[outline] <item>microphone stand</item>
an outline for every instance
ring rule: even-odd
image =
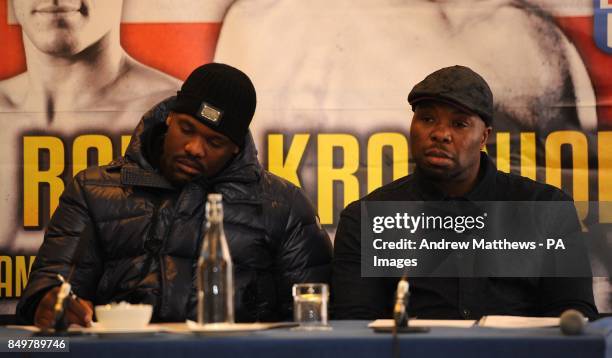
[[[416,327],[410,326],[409,321],[408,303],[410,295],[408,278],[405,274],[398,283],[396,291],[396,297],[393,312],[393,316],[394,324],[393,329],[395,333],[415,333],[428,332],[430,328],[424,327]]]
[[[394,325],[394,329],[403,328],[408,327],[408,321],[407,306],[410,293],[409,292],[409,284],[406,276],[404,275],[398,283],[396,291],[396,298],[394,307],[393,311]]]
[[[394,322],[392,330],[392,357],[397,358],[400,356],[399,347],[399,342],[397,337],[398,329],[408,328],[407,302],[409,297],[409,283],[405,274],[398,283],[396,291],[396,298],[393,310],[393,316]]]
[[[410,294],[409,289],[409,284],[407,275],[403,275],[397,285],[395,302],[393,310],[393,316],[394,324],[392,328],[392,353],[393,357],[397,358],[400,356],[399,347],[399,341],[397,335],[399,333],[421,333],[428,332],[430,328],[424,327],[413,327],[409,325],[408,302]]]

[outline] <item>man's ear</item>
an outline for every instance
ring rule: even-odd
[[[480,148],[483,149],[486,144],[488,140],[488,138],[492,131],[492,127],[490,126],[489,126],[484,129],[483,134],[482,140],[480,144]]]
[[[171,113],[166,117],[166,121],[165,122],[168,127],[169,127],[173,119],[173,117]]]
[[[233,154],[236,155],[240,152],[240,148],[237,146],[236,145],[233,151]]]

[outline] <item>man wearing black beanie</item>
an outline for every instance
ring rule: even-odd
[[[247,75],[232,66],[211,62],[196,69],[189,76],[176,96],[165,100],[145,114],[135,131],[125,155],[106,166],[89,168],[78,174],[65,191],[47,229],[44,241],[17,309],[18,316],[25,323],[33,323],[40,327],[50,327],[54,320],[52,310],[60,284],[56,274],[68,277],[78,299],[68,298],[66,317],[68,322],[88,326],[92,321],[92,306],[122,301],[154,305],[153,321],[183,321],[196,318],[196,303],[195,267],[203,234],[204,203],[208,193],[222,193],[224,208],[224,225],[234,269],[235,315],[237,321],[273,321],[290,319],[292,307],[291,286],[299,282],[329,282],[332,244],[321,227],[313,207],[299,188],[263,169],[257,159],[257,152],[248,128],[256,108],[256,90]]]

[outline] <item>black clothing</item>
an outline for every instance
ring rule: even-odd
[[[72,262],[77,264],[71,280],[76,295],[98,304],[122,301],[154,304],[153,321],[182,321],[195,318],[197,305],[195,271],[205,224],[204,209],[207,193],[215,192],[223,194],[224,226],[234,266],[235,316],[237,321],[266,321],[291,319],[292,306],[291,287],[296,282],[329,282],[332,244],[318,221],[314,209],[299,188],[263,169],[257,160],[255,147],[250,134],[245,141],[245,148],[216,176],[207,180],[195,180],[178,189],[174,187],[152,167],[147,158],[156,152],[149,144],[163,134],[164,122],[173,98],[159,104],[145,115],[135,131],[125,156],[105,166],[89,168],[79,173],[61,196],[60,203],[47,229],[44,241],[16,311],[24,322],[31,323],[39,301],[50,288],[59,284],[55,276],[58,272],[67,278]]]
[[[572,199],[557,188],[522,177],[498,171],[488,157],[482,152],[479,182],[473,190],[461,198],[449,198],[439,191],[419,172],[399,179],[378,189],[360,200],[352,203],[342,212],[335,239],[332,275],[332,303],[336,319],[374,319],[391,317],[398,278],[361,278],[360,201],[434,201],[457,200],[480,201],[566,201]],[[484,315],[502,315],[557,316],[568,308],[574,308],[582,312],[586,317],[595,318],[597,314],[592,291],[592,281],[588,278],[415,278],[409,278],[411,293],[408,310],[409,314],[420,318],[477,319]],[[579,228],[578,217],[574,214],[575,222],[567,224]]]

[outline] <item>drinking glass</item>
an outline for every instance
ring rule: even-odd
[[[331,329],[328,325],[327,309],[329,297],[329,285],[322,283],[301,283],[294,284],[292,290],[294,301],[294,321],[300,325],[296,329],[303,330],[327,330]]]

